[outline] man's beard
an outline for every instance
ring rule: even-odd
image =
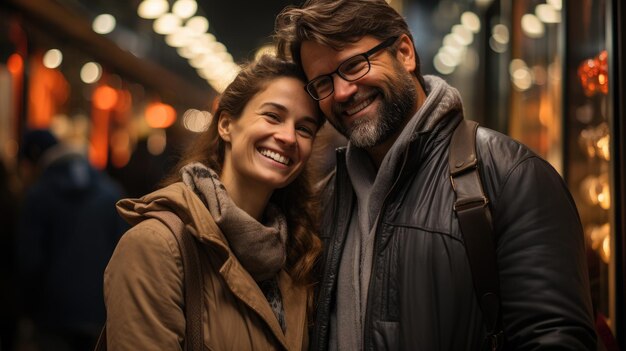
[[[410,73],[401,68],[398,63],[394,62],[398,74],[397,79],[386,86],[386,93],[379,89],[379,93],[382,99],[381,104],[375,116],[368,118],[363,118],[355,120],[350,128],[346,128],[343,124],[338,127],[335,122],[333,124],[338,131],[348,138],[353,145],[360,148],[370,148],[381,144],[386,141],[393,135],[397,133],[415,107],[417,98],[417,92],[415,84]],[[337,116],[341,116],[339,112],[332,111]]]

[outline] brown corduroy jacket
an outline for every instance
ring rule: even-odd
[[[225,237],[213,220],[208,210],[194,192],[182,183],[177,183],[137,199],[125,199],[118,202],[118,211],[133,227],[123,235],[106,269],[104,277],[104,290],[107,313],[107,341],[109,350],[182,350],[185,328],[182,260],[179,247],[173,233],[174,228],[163,212],[174,212],[198,241],[203,281],[204,304],[202,314],[204,333],[204,345],[206,350],[306,350],[308,342],[306,308],[307,292],[304,287],[294,285],[285,270],[279,271],[278,282],[282,297],[287,331],[283,332],[268,302],[257,284],[239,262],[229,247]]]

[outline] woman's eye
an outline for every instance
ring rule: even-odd
[[[300,134],[306,137],[312,137],[316,134],[315,133],[311,128],[305,126],[301,126],[297,128],[297,129]]]
[[[270,112],[266,112],[262,114],[271,119],[278,121],[280,120],[280,118],[277,114]]]

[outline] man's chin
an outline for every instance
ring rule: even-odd
[[[381,143],[380,138],[379,131],[376,130],[377,127],[375,121],[364,118],[355,120],[351,126],[347,127],[342,123],[335,122],[339,120],[340,119],[335,119],[335,121],[331,121],[331,123],[338,132],[351,142],[352,145],[361,148],[367,148],[375,146]]]
[[[347,137],[350,141],[352,145],[361,148],[368,148],[373,147],[380,144],[381,135],[380,135],[379,131],[375,130],[375,126],[362,125],[352,128],[352,129]]]

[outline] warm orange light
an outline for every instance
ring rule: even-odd
[[[27,124],[28,128],[38,129],[49,128],[53,116],[63,112],[64,104],[68,99],[70,91],[70,86],[61,72],[57,70],[47,68],[42,64],[41,53],[35,53],[30,61],[30,70],[28,86],[28,93]]]
[[[610,238],[611,228],[609,223],[605,223],[601,225],[595,225],[587,227],[585,231],[590,241],[590,245],[592,249],[598,252],[601,258],[604,263],[609,264],[611,255],[611,247]]]
[[[109,127],[112,109],[116,106],[118,98],[118,92],[113,88],[106,85],[100,85],[94,91],[92,97],[92,103],[93,107],[92,114],[92,122],[90,140],[90,147],[89,158],[93,166],[99,169],[104,169],[108,163],[109,133]]]
[[[15,92],[11,102],[13,106],[12,108],[13,112],[10,116],[10,127],[13,131],[17,130],[17,126],[19,123],[20,117],[22,113],[22,106],[23,96],[22,91],[24,76],[24,62],[22,56],[15,54],[10,55],[7,61],[7,69],[12,76],[12,91]]]
[[[110,111],[94,108],[92,111],[92,123],[90,137],[89,158],[93,166],[99,169],[103,169],[106,167],[108,160],[108,141],[109,129]]]
[[[21,75],[23,71],[24,65],[24,64],[23,60],[21,56],[17,54],[14,54],[10,55],[7,61],[7,67],[9,71],[10,72],[14,75]]]
[[[170,126],[175,122],[176,118],[176,113],[173,107],[169,105],[160,102],[156,102],[148,105],[145,112],[145,118],[148,125],[152,128],[166,128]]]
[[[132,97],[131,93],[127,90],[118,90],[117,92],[118,94],[117,103],[115,107],[115,111],[119,113],[125,113],[129,111],[131,109],[132,105]]]
[[[118,95],[116,90],[109,86],[105,85],[101,85],[95,89],[94,93],[92,98],[94,107],[101,110],[111,110],[116,104],[118,99]]]
[[[585,95],[592,96],[597,93],[608,94],[608,85],[609,81],[608,76],[608,52],[604,49],[599,55],[592,59],[585,60],[578,68],[578,75]]]
[[[111,150],[111,162],[114,167],[119,168],[123,167],[129,162],[130,158],[130,153],[131,149],[130,142],[130,136],[127,130],[121,129],[112,133],[110,140]]]

